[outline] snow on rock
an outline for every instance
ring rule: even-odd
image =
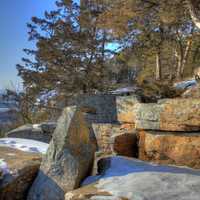
[[[17,149],[23,151],[35,153],[40,153],[45,154],[48,148],[48,144],[46,143],[41,142],[34,140],[27,139],[15,138],[1,138],[0,141],[0,146],[5,147],[9,147]]]
[[[193,170],[189,168],[183,167],[163,166],[149,163],[134,159],[130,159],[123,157],[118,156],[110,158],[109,167],[102,175],[92,177],[88,177],[83,183],[83,185],[89,185],[85,187],[82,187],[84,191],[91,187],[95,187],[97,192],[92,194],[90,200],[104,199],[100,192],[109,193],[109,199],[114,200],[124,199],[137,200],[176,200],[174,199],[183,200],[199,200],[200,192],[200,170]],[[78,198],[65,198],[67,199],[74,200],[74,199],[78,200]],[[86,194],[89,196],[89,192]]]
[[[174,84],[174,87],[178,89],[186,89],[194,86],[198,84],[197,83],[195,79],[191,79],[193,80],[189,80],[180,82]]]
[[[9,168],[7,164],[4,160],[5,159],[0,159],[0,170],[2,173],[2,175],[8,174],[10,172]]]
[[[138,88],[134,87],[122,87],[124,88],[119,88],[110,92],[112,94],[118,95],[123,94],[133,93],[137,91],[135,90]]]

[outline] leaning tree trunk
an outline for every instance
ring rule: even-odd
[[[192,20],[196,26],[197,27],[200,29],[200,0],[187,0],[189,10],[190,14]]]
[[[181,70],[181,75],[182,77],[184,72],[185,66],[185,65],[187,61],[191,47],[192,43],[192,41],[190,38],[187,42],[187,44],[183,57],[182,65]]]
[[[157,81],[161,80],[162,76],[161,78],[162,74],[161,69],[161,58],[160,51],[158,51],[156,55],[156,72],[155,76],[157,77],[155,77]]]
[[[175,55],[177,59],[176,75],[176,79],[180,80],[179,79],[181,78],[181,74],[182,60],[182,53],[179,54],[177,50],[175,48]]]

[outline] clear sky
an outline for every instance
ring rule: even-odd
[[[24,55],[22,49],[25,48],[29,48],[34,47],[34,44],[28,41],[28,39],[26,23],[29,22],[32,16],[42,16],[45,10],[52,10],[55,6],[55,0],[0,0],[0,89],[6,87],[11,80],[15,84],[19,84],[20,80],[17,76],[17,72],[15,66],[16,64],[21,62],[21,57]]]

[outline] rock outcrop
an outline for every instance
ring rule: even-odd
[[[42,142],[49,143],[52,137],[52,135],[56,127],[56,123],[54,122],[45,122],[41,124],[27,124],[17,128],[11,131],[6,134],[7,137],[17,138],[21,138],[37,140]]]
[[[133,124],[92,124],[93,129],[96,137],[98,146],[98,150],[105,154],[110,154],[126,156],[132,157],[136,156],[137,152],[137,137],[135,129]]]
[[[87,122],[85,114],[86,110],[82,111],[76,107],[68,107],[64,109],[52,138],[47,153],[43,158],[39,173],[34,183],[31,188],[28,196],[28,200],[42,200],[46,199],[51,200],[60,200],[64,199],[64,193],[79,187],[80,183],[89,173],[93,163],[94,154],[96,150],[96,140],[90,124]],[[87,114],[89,111],[87,109]]]
[[[86,185],[76,190],[66,193],[65,200],[95,200],[99,199],[104,200],[173,200],[199,200],[200,192],[199,188],[200,186],[200,171],[196,171],[191,169],[166,166],[155,165],[144,162],[134,159],[130,159],[123,157],[114,157],[110,158],[107,158],[103,161],[105,169],[101,175],[87,178],[83,184]]]
[[[40,166],[41,160],[41,154],[40,154],[25,152],[12,148],[4,147],[0,147],[0,171],[1,176],[0,183],[0,199],[3,200],[26,200],[26,197],[28,190],[32,184],[38,172]]]
[[[196,168],[200,169],[200,132],[194,132],[182,133],[172,132],[150,131],[140,131],[139,152],[139,159],[147,161],[151,161],[162,164],[167,164],[182,165],[194,168]]]
[[[136,129],[152,130],[173,131],[200,131],[200,99],[184,99],[178,98],[176,99],[167,99],[161,100],[157,103],[141,104],[137,104],[137,108],[132,112],[136,112]]]
[[[116,98],[117,116],[117,120],[122,123],[126,123],[135,124],[136,117],[135,115],[136,113],[134,111],[137,105],[137,103],[141,102],[141,98],[135,95],[131,95],[131,96],[120,96]]]

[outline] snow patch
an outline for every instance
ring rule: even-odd
[[[193,80],[189,80],[180,82],[174,84],[174,87],[178,89],[185,89],[190,88],[196,85],[197,85],[197,83],[195,79],[191,79]]]
[[[123,88],[119,88],[110,92],[112,94],[117,94],[115,95],[120,94],[134,93],[136,91],[136,87],[125,87]]]
[[[110,163],[110,167],[102,176],[88,177],[83,183],[84,186],[90,183],[96,182],[95,187],[100,191],[108,192],[112,195],[111,199],[114,200],[121,199],[118,197],[123,197],[128,199],[141,200],[146,200],[144,199],[153,200],[165,200],[174,199],[175,195],[179,200],[199,200],[200,191],[196,188],[200,188],[200,171],[191,169],[186,167],[181,167],[165,166],[148,163],[138,160],[134,159],[130,159],[123,157],[117,156],[111,158]],[[93,196],[95,200],[97,196]]]
[[[35,129],[40,129],[40,126],[42,125],[38,124],[34,124],[31,126]]]
[[[16,149],[27,152],[38,153],[40,153],[45,154],[48,148],[48,144],[43,142],[41,142],[34,140],[18,138],[1,138],[0,141],[0,147],[8,147]]]
[[[10,171],[7,164],[4,160],[5,159],[0,159],[0,171],[1,171],[3,175],[11,173],[10,172]]]

